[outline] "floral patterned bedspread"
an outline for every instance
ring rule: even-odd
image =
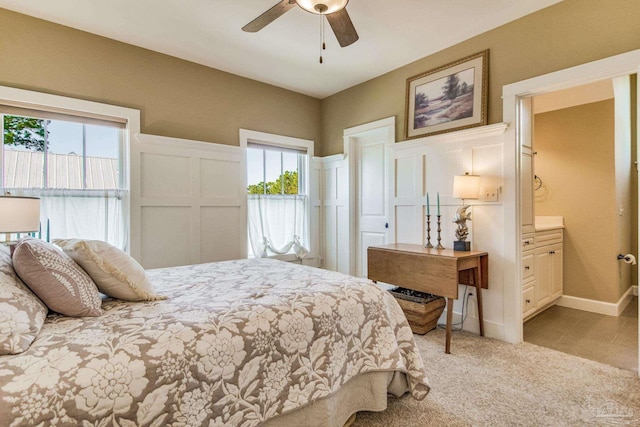
[[[108,299],[103,304],[104,316],[78,319],[55,315],[49,317],[38,337],[26,352],[16,356],[0,356],[0,425],[19,426],[71,425],[76,426],[255,426],[266,420],[308,404],[331,394],[357,374],[376,371],[399,371],[407,374],[411,395],[420,400],[430,391],[424,367],[405,317],[391,295],[367,281],[338,273],[271,260],[239,260],[152,270],[148,274],[158,293],[169,296],[167,300],[132,304]]]

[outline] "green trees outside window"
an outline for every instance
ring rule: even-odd
[[[3,120],[4,134],[3,136],[4,144],[11,146],[21,146],[31,151],[45,151],[45,146],[47,142],[45,135],[45,123],[51,122],[48,120],[8,115],[4,115]]]
[[[298,171],[286,171],[278,177],[275,181],[267,182],[261,182],[257,184],[247,186],[248,194],[256,194],[260,195],[264,194],[271,195],[279,195],[283,194],[288,195],[298,195]]]

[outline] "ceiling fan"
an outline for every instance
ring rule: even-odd
[[[243,31],[250,32],[257,32],[297,5],[304,10],[317,15],[324,15],[329,23],[341,47],[346,47],[357,41],[359,37],[345,8],[349,0],[282,0],[242,28]]]

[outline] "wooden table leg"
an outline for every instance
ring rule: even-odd
[[[474,269],[474,281],[476,288],[479,325],[480,336],[484,336],[483,306],[482,303],[482,285],[481,280],[482,274],[481,267],[481,263],[479,263],[478,267]]]
[[[450,344],[452,332],[452,327],[453,305],[453,298],[447,298],[447,310],[446,331],[445,353],[450,355]]]

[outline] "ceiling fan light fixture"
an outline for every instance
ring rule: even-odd
[[[337,12],[345,8],[349,0],[296,0],[296,3],[303,9],[311,13],[320,15],[325,13],[325,15]]]

